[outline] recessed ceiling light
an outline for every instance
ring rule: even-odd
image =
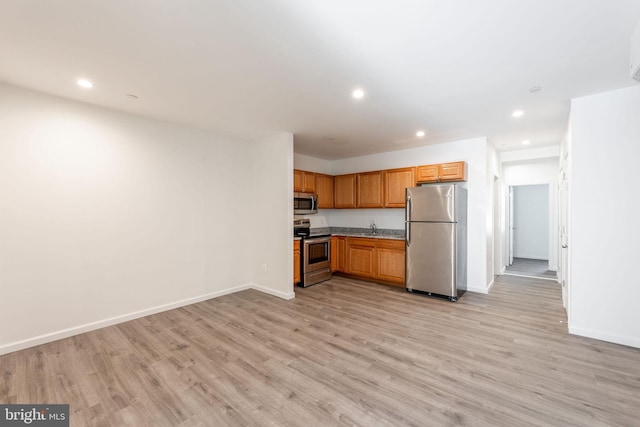
[[[523,140],[522,143],[524,145],[529,145],[530,143],[530,141],[528,140]]]
[[[529,92],[533,93],[538,92],[543,89],[542,88],[541,86],[534,86],[530,88],[529,87]]]
[[[419,131],[417,131],[416,134],[417,137],[421,137],[425,136],[425,132],[421,130]]]
[[[77,85],[83,88],[84,88],[88,89],[93,88],[93,83],[90,81],[86,79],[78,79],[77,81]]]
[[[356,88],[352,93],[353,98],[358,99],[359,99],[363,98],[365,94],[363,90],[359,88]]]
[[[519,110],[515,110],[512,114],[513,117],[519,117],[523,116],[524,112],[525,111]]]

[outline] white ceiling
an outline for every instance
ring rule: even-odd
[[[522,139],[532,140],[529,148],[558,144],[566,128],[571,98],[634,85],[629,76],[629,43],[633,27],[640,18],[640,0],[304,0],[104,0],[0,0],[0,81],[128,112],[212,130],[225,135],[251,140],[286,131],[295,133],[295,152],[327,159],[343,158],[486,135],[500,151],[520,148]],[[96,86],[88,92],[74,85],[77,77],[89,77]],[[366,90],[365,98],[357,102],[349,95],[356,86]],[[519,120],[510,116],[515,108],[526,112]],[[420,140],[414,133],[421,128],[428,134]],[[531,86],[543,87],[537,94],[527,91]],[[136,101],[125,94],[137,94]]]

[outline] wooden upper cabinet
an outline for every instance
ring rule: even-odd
[[[462,181],[466,181],[466,164],[463,160],[462,162],[455,162],[431,165],[426,165],[417,167],[416,178],[416,182],[439,182]]]
[[[315,173],[298,170],[294,170],[294,192],[300,192],[315,193]]]
[[[334,177],[329,175],[315,174],[315,186],[316,192],[318,196],[318,208],[323,209],[332,209],[334,206]]]
[[[388,170],[384,171],[385,192],[384,201],[384,207],[393,208],[404,208],[406,204],[405,202],[406,194],[406,188],[414,187],[416,183],[415,174],[415,168],[411,167],[412,168],[407,168]]]
[[[357,174],[357,200],[356,207],[361,208],[380,208],[384,207],[384,179],[383,181],[384,171],[380,171],[376,172],[361,173]]]
[[[453,162],[449,163],[439,164],[439,171],[440,181],[466,181],[466,162]]]
[[[348,175],[340,175],[334,177],[334,208],[356,208],[356,174],[350,174]]]
[[[294,192],[299,192],[303,191],[301,190],[303,185],[303,178],[304,172],[300,170],[295,170],[295,168],[293,172],[294,174]]]
[[[439,176],[438,169],[438,165],[426,165],[417,167],[416,180],[418,182],[437,182]]]

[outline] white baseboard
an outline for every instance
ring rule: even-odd
[[[570,334],[596,339],[603,341],[614,343],[637,348],[640,348],[640,339],[631,337],[621,336],[610,334],[605,332],[592,330],[573,327],[569,326],[568,330]]]
[[[281,299],[290,300],[295,298],[295,294],[293,291],[289,292],[284,292],[271,289],[254,283],[249,284],[249,286],[252,289],[281,298]]]
[[[251,283],[247,283],[238,286],[166,304],[160,305],[146,309],[85,324],[22,340],[10,343],[0,346],[0,355],[5,354],[39,345],[95,330],[169,310],[193,304],[244,290],[253,289],[287,300],[293,299],[295,296],[294,292],[286,293],[272,290],[263,286],[258,285]]]
[[[488,288],[470,287],[468,286],[466,290],[466,291],[471,292],[481,293],[484,294],[488,294]]]

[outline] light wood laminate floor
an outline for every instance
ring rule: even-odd
[[[71,403],[71,426],[95,425],[100,426],[215,426],[230,425],[325,426],[329,425],[504,426],[542,425],[557,426],[637,426],[640,421],[640,350],[568,335],[558,285],[551,281],[501,276],[489,295],[467,293],[456,303],[406,293],[401,289],[341,278],[296,291],[296,298],[288,302],[253,290],[230,295],[69,338],[0,357],[0,403]]]

